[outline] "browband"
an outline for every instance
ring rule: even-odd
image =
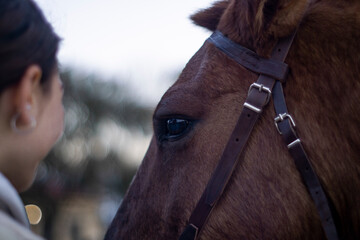
[[[241,65],[254,72],[268,76],[276,79],[282,81],[286,78],[288,72],[288,68],[287,64],[281,61],[272,58],[268,59],[261,57],[254,52],[232,41],[221,33],[220,31],[216,31],[206,40],[212,43],[218,48],[225,53],[234,60]]]

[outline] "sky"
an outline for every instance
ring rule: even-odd
[[[90,74],[94,73],[106,79],[114,79],[128,86],[134,95],[139,101],[152,105],[156,104],[177,75],[210,34],[210,32],[192,24],[189,16],[199,10],[210,6],[215,0],[178,0],[174,1],[158,0],[147,1],[143,0],[134,1],[116,0],[35,0],[43,10],[46,16],[63,40],[59,54],[59,60],[62,66],[78,69]]]

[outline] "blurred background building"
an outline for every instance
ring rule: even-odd
[[[43,10],[45,14],[63,40],[59,54],[61,76],[65,87],[64,104],[66,112],[65,117],[65,130],[63,136],[40,166],[33,187],[22,195],[23,203],[36,205],[42,210],[42,217],[39,223],[32,225],[33,230],[47,239],[58,240],[93,240],[102,239],[146,151],[152,135],[152,113],[161,96],[176,79],[186,63],[210,34],[206,31],[193,25],[188,16],[200,9],[208,7],[214,1],[208,0],[191,0],[175,1],[155,0],[151,1],[95,0],[35,0]]]

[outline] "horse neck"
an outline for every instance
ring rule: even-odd
[[[285,93],[290,113],[295,117],[299,134],[304,143],[315,169],[339,212],[342,224],[348,229],[353,228],[353,234],[356,229],[355,223],[360,221],[359,217],[346,215],[351,209],[359,209],[359,193],[355,198],[353,193],[357,191],[360,184],[358,159],[360,155],[360,107],[359,103],[360,95],[360,59],[359,55],[360,49],[358,42],[360,35],[360,26],[359,7],[347,7],[331,6],[320,3],[313,6],[301,26],[287,60],[291,70],[285,89]]]
[[[349,137],[360,130],[360,114],[358,114],[360,107],[358,103],[360,96],[360,56],[359,58],[360,47],[358,40],[360,36],[360,22],[359,7],[349,6],[332,6],[319,3],[310,10],[301,27],[298,33],[297,40],[294,44],[294,50],[289,57],[289,65],[291,65],[294,79],[298,93],[306,99],[318,100],[319,105],[311,107],[315,117],[319,117],[320,112],[329,119],[347,126]],[[359,143],[359,137],[357,141],[353,141]]]

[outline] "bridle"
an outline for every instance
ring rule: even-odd
[[[260,75],[257,81],[251,85],[241,113],[236,125],[225,148],[221,158],[206,187],[201,197],[191,215],[187,225],[180,237],[179,240],[193,240],[197,239],[212,210],[221,196],[237,164],[255,124],[260,115],[272,96],[277,117],[275,117],[275,124],[277,129],[281,135],[292,157],[306,187],[317,209],[322,225],[323,229],[328,240],[335,240],[339,239],[333,216],[336,214],[330,207],[329,201],[312,166],[299,138],[295,130],[295,123],[292,117],[288,112],[283,91],[282,84],[285,80],[288,72],[288,66],[284,62],[296,34],[297,29],[291,36],[279,40],[272,52],[270,60],[259,56],[254,52],[232,41],[226,37],[219,31],[216,31],[206,40],[214,45],[228,56],[244,67]]]

